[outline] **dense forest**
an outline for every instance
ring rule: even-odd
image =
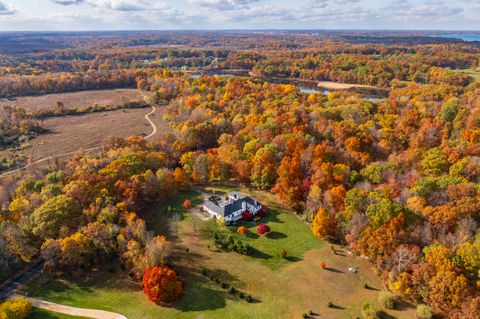
[[[151,202],[167,202],[178,190],[217,181],[237,181],[275,193],[282,202],[310,225],[315,236],[344,244],[374,265],[386,286],[395,294],[411,302],[429,304],[435,313],[452,318],[474,319],[480,317],[480,119],[480,81],[456,69],[477,68],[480,62],[479,48],[462,44],[428,44],[405,46],[327,44],[320,48],[288,50],[284,41],[274,39],[283,50],[273,51],[172,49],[108,48],[96,54],[89,54],[79,49],[32,54],[29,64],[11,62],[0,71],[14,76],[0,78],[0,96],[37,94],[112,87],[134,87],[151,92],[155,102],[167,102],[164,119],[176,134],[165,135],[159,143],[148,143],[139,137],[108,139],[104,144],[104,151],[96,156],[77,156],[63,168],[42,177],[25,178],[12,193],[5,185],[0,191],[3,202],[0,218],[0,275],[9,276],[24,263],[39,255],[44,259],[46,269],[77,273],[116,257],[134,278],[141,278],[145,269],[155,266],[154,260],[167,258],[171,246],[164,237],[153,237],[138,212]],[[303,93],[295,85],[269,83],[254,77],[194,77],[171,66],[182,66],[217,69],[248,69],[260,77],[284,77],[366,84],[389,89],[388,97],[378,101],[368,101],[358,94],[345,91]],[[38,129],[37,123],[19,110],[8,108],[4,112],[17,112],[15,116],[3,115],[1,130],[13,142],[14,133],[26,135]],[[23,55],[12,57],[18,62],[27,58]]]

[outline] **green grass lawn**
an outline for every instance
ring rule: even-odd
[[[56,313],[51,312],[44,310],[36,308],[33,308],[32,314],[27,318],[30,319],[90,319],[88,318],[82,317],[72,316]]]
[[[313,236],[308,227],[298,218],[280,205],[275,197],[269,193],[242,188],[235,184],[214,185],[217,193],[239,190],[252,195],[268,207],[268,215],[264,220],[271,228],[270,237],[259,237],[256,232],[256,224],[244,223],[250,229],[246,237],[235,234],[236,227],[222,228],[224,232],[249,243],[254,249],[250,256],[214,249],[210,239],[213,231],[217,226],[213,221],[197,222],[195,232],[191,220],[193,207],[189,212],[180,207],[187,197],[196,205],[201,203],[201,192],[182,192],[169,204],[171,214],[178,212],[182,217],[178,224],[178,232],[174,232],[168,226],[167,205],[153,206],[142,213],[150,228],[159,233],[169,232],[169,237],[177,243],[170,261],[184,283],[184,293],[178,301],[165,306],[158,306],[148,301],[142,292],[140,284],[134,282],[114,264],[115,273],[100,270],[86,274],[83,278],[71,279],[60,279],[43,281],[39,278],[26,288],[31,296],[72,306],[99,309],[120,313],[131,319],[177,318],[182,319],[240,319],[301,318],[302,314],[311,310],[319,314],[319,318],[357,318],[360,306],[364,299],[376,303],[381,284],[370,268],[369,264],[357,257],[345,253],[333,254],[328,245]],[[237,295],[228,294],[211,276],[235,287],[237,291],[253,296],[254,302],[248,303]],[[394,318],[405,319],[414,317],[411,310],[388,312]],[[349,273],[346,269],[352,265],[359,266],[360,270],[358,274]],[[278,256],[280,249],[286,249],[289,258],[285,259]],[[327,270],[321,269],[318,264],[324,260],[328,266]],[[329,308],[325,305],[332,301],[339,308]],[[364,289],[363,282],[368,282],[373,289]],[[203,268],[208,269],[208,277],[202,274]],[[108,264],[105,269],[112,267]]]

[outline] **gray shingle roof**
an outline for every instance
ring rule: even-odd
[[[250,197],[238,192],[232,192],[227,195],[231,198],[237,198],[235,199],[230,199],[229,203],[221,207],[222,202],[216,203],[207,200],[204,204],[205,207],[224,217],[226,217],[232,214],[237,211],[242,209],[242,203],[245,202],[256,207],[255,200]],[[258,201],[256,205],[259,205]]]

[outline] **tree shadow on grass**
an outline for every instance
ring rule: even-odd
[[[276,240],[276,239],[280,239],[287,238],[287,235],[284,234],[279,232],[274,231],[269,233],[268,238]]]
[[[373,287],[369,285],[366,286],[368,287],[364,287],[368,290],[377,291],[380,291],[380,289]]]
[[[346,308],[339,305],[334,304],[329,308],[341,310],[347,309]]]
[[[247,231],[246,237],[249,238],[256,239],[260,237],[258,234],[253,232],[254,231],[249,231],[248,233]]]
[[[291,262],[298,262],[303,260],[303,259],[296,256],[289,256],[285,257],[285,259]]]
[[[340,273],[344,273],[346,272],[333,268],[329,267],[325,267],[324,269],[331,272]]]
[[[251,247],[249,252],[248,255],[248,256],[259,259],[271,259],[272,257],[272,256],[265,253],[253,247]]]
[[[397,319],[397,317],[391,315],[384,311],[380,311],[379,316],[379,318],[384,319]]]
[[[192,277],[185,283],[185,287],[184,293],[178,301],[165,305],[165,306],[177,309],[184,312],[195,311],[204,311],[224,308],[226,305],[226,294],[219,288],[213,287],[214,283],[207,283],[205,279],[195,276]]]

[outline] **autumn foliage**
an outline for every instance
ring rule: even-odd
[[[144,292],[150,301],[159,304],[169,302],[177,299],[183,291],[182,282],[179,280],[175,271],[166,266],[159,266],[147,269],[144,272],[143,280]]]
[[[192,203],[190,199],[186,199],[183,203],[183,205],[182,205],[184,209],[190,209],[192,207]]]
[[[270,232],[270,227],[266,224],[263,223],[257,226],[257,233],[261,235],[268,235]]]
[[[245,226],[241,226],[239,227],[238,227],[236,231],[238,231],[236,232],[242,235],[245,235],[248,231],[248,230]]]

